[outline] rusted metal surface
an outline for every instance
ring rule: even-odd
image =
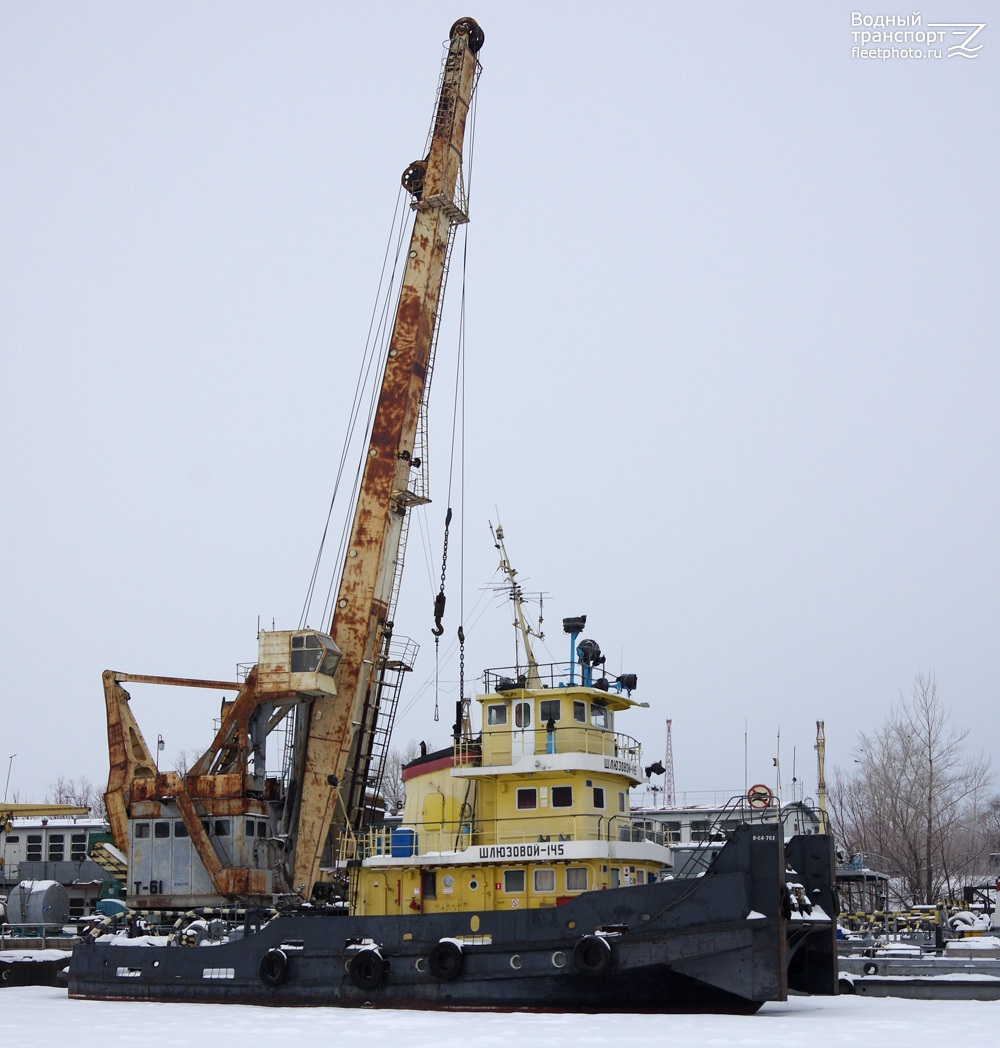
[[[119,682],[147,683],[152,684],[222,690],[238,690],[243,686],[239,683],[221,681],[154,675],[128,674],[109,670],[105,674],[110,674],[113,679]]]
[[[105,798],[115,846],[127,855],[129,851],[128,814],[149,818],[179,816],[217,895],[231,896],[235,893],[264,894],[268,888],[266,871],[232,865],[218,854],[204,827],[203,818],[220,816],[239,817],[260,809],[261,802],[248,796],[249,723],[260,704],[256,666],[243,684],[187,678],[105,672],[104,679],[109,745],[109,781]],[[159,771],[129,706],[130,695],[121,687],[120,681],[238,691],[236,699],[223,705],[220,727],[211,746],[184,777],[174,771]]]
[[[291,880],[310,897],[331,822],[330,774],[339,780],[340,801],[350,821],[355,823],[363,806],[366,783],[351,768],[367,769],[364,748],[368,748],[379,701],[371,691],[373,667],[383,654],[390,626],[386,621],[410,480],[411,458],[435,326],[451,229],[461,212],[455,203],[466,121],[477,69],[475,53],[483,35],[470,19],[454,25],[436,112],[432,141],[421,183],[421,197],[415,216],[408,257],[346,559],[330,633],[343,655],[335,677],[337,696],[315,699],[311,709],[295,837],[297,843]],[[361,738],[356,742],[352,722],[358,722]]]
[[[105,799],[108,820],[116,847],[127,855],[129,846],[128,821],[128,791],[134,780],[141,779],[156,780],[156,763],[129,708],[129,695],[118,683],[116,674],[110,670],[103,673],[109,750],[109,776]]]

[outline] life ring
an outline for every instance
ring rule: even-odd
[[[606,937],[595,935],[586,935],[579,940],[574,948],[573,955],[573,963],[578,973],[592,977],[605,974],[611,967],[613,958],[611,945]]]
[[[288,971],[288,958],[283,950],[275,948],[269,950],[262,958],[259,969],[259,974],[262,982],[266,985],[276,987],[286,982]]]
[[[432,975],[440,981],[452,981],[461,974],[464,963],[464,953],[462,947],[456,942],[452,940],[440,940],[431,950],[428,957],[428,966]]]
[[[353,952],[347,963],[348,972],[354,985],[363,990],[374,990],[381,984],[386,972],[386,963],[377,949],[371,948],[365,948]]]

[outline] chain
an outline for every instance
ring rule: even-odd
[[[449,528],[452,518],[452,510],[449,506],[446,514],[445,525],[440,590],[434,600],[434,613],[435,624],[431,632],[438,639],[443,633],[442,619],[444,614],[446,600],[444,591],[445,585],[448,548]]]

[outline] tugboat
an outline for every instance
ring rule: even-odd
[[[822,835],[784,840],[780,825],[738,826],[708,868],[695,878],[672,878],[669,846],[632,836],[628,794],[647,777],[637,740],[619,732],[616,720],[637,706],[635,674],[609,676],[598,644],[584,636],[585,616],[563,620],[570,651],[566,664],[542,665],[535,660],[522,596],[499,529],[495,532],[524,658],[511,669],[486,671],[475,717],[471,700],[459,699],[450,745],[418,757],[403,769],[407,797],[401,819],[388,821],[378,800],[400,681],[412,664],[413,647],[394,635],[393,623],[410,508],[429,501],[422,486],[422,417],[433,358],[439,307],[454,228],[467,220],[461,165],[465,121],[478,75],[482,30],[466,18],[452,27],[426,159],[410,164],[403,177],[416,217],[348,539],[331,628],[260,632],[258,661],[238,683],[104,672],[111,770],[106,798],[115,845],[127,858],[131,933],[92,934],[74,950],[69,976],[70,997],[358,1007],[615,1012],[701,1010],[749,1013],[794,991],[837,993],[832,840]],[[236,689],[209,751],[185,773],[160,772],[129,707],[128,681]],[[267,739],[287,722],[281,774],[268,774]],[[794,911],[786,894],[790,866],[812,901],[809,913]],[[177,915],[176,929],[154,934],[164,914]]]

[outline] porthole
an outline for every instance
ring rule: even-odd
[[[553,966],[557,968],[562,968],[566,965],[567,961],[565,953],[561,951],[555,951],[551,958]]]
[[[474,878],[472,878],[469,883],[469,889],[472,891],[476,891],[479,886],[478,881]]]
[[[522,966],[522,959],[520,955],[516,954],[511,956],[510,960],[510,964],[511,968],[515,970],[519,970]]]

